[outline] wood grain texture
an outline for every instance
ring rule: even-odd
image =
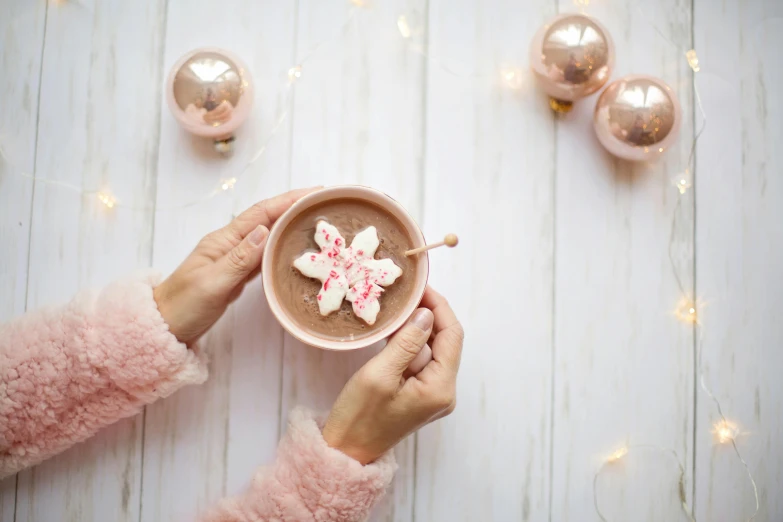
[[[783,20],[783,3],[769,0],[748,3],[731,0],[717,3],[695,0],[695,46],[704,65],[698,79],[709,123],[699,147],[696,190],[697,226],[696,232],[697,290],[706,303],[701,317],[704,325],[703,366],[705,381],[721,402],[725,415],[742,430],[736,441],[759,485],[760,510],[756,520],[767,521],[783,520],[783,416],[783,385],[779,376],[783,363],[783,326],[780,319],[783,308],[783,179],[783,126],[783,108],[780,97],[783,69],[779,56],[783,43],[780,25]],[[711,429],[719,418],[714,405],[706,394],[698,390],[696,449],[696,513],[699,520],[746,520],[756,508],[749,480],[730,446],[716,444]]]
[[[286,73],[292,60],[296,3],[247,0],[223,1],[218,9],[212,1],[168,0],[165,54],[166,73],[179,57],[197,47],[212,45],[232,51],[247,63],[256,88],[255,106],[247,123],[237,132],[236,151],[230,159],[215,154],[211,141],[194,138],[182,131],[165,108],[161,129],[154,256],[154,267],[171,272],[205,234],[228,223],[234,213],[265,197],[276,195],[288,187],[289,133],[287,119],[272,140],[268,141],[278,119],[287,112]],[[142,521],[191,519],[226,494],[238,493],[250,480],[256,466],[272,462],[279,432],[281,330],[268,311],[258,281],[247,287],[243,295],[200,344],[210,355],[210,377],[205,385],[185,389],[147,409],[145,433]],[[165,209],[197,200],[217,188],[222,178],[238,177],[235,190],[186,209]],[[244,168],[263,144],[269,142],[265,154],[244,172]]]
[[[154,191],[159,85],[157,59],[162,28],[159,2],[149,2],[140,7],[117,1],[49,4],[41,81],[36,176],[92,189],[109,185],[123,203],[140,206],[148,202]],[[107,213],[93,195],[81,195],[57,186],[38,184],[34,194],[29,267],[28,308],[68,300],[78,289],[102,285],[149,262],[152,225],[152,212],[133,212],[117,208]],[[129,419],[104,431],[90,441],[19,475],[16,521],[73,519],[88,520],[138,520],[141,429],[140,419]]]
[[[33,174],[35,165],[36,134],[41,53],[43,44],[46,7],[45,1],[13,0],[0,4],[0,94],[2,98],[0,105],[0,147],[6,159],[0,158],[0,297],[0,323],[25,312],[29,237],[33,187],[32,180],[21,177],[21,173]],[[16,476],[0,481],[0,520],[13,520],[15,507]]]
[[[440,249],[431,253],[431,285],[446,295],[467,330],[458,384],[457,410],[449,417],[421,431],[417,450],[415,521],[547,520],[549,512],[549,460],[552,344],[554,125],[544,99],[536,93],[527,74],[521,90],[511,90],[499,84],[501,67],[504,63],[527,71],[527,43],[537,28],[554,12],[552,2],[496,2],[431,0],[429,15],[429,53],[432,61],[428,71],[424,225],[439,235],[452,229],[460,236],[460,246],[452,250]]]
[[[693,349],[691,328],[676,321],[673,312],[681,295],[669,264],[669,245],[671,240],[673,259],[687,291],[692,288],[693,202],[683,198],[681,209],[676,205],[680,196],[671,179],[686,169],[692,132],[691,75],[682,51],[664,41],[652,25],[684,49],[689,49],[691,36],[691,4],[683,0],[645,1],[643,13],[634,1],[593,4],[587,11],[605,24],[616,44],[616,65],[612,80],[631,73],[644,73],[662,78],[677,92],[685,114],[679,144],[656,164],[634,165],[613,158],[600,147],[592,128],[592,115],[597,94],[577,104],[573,112],[558,121],[556,203],[554,421],[553,425],[552,520],[571,521],[597,520],[592,497],[593,474],[604,459],[621,445],[652,444],[675,450],[687,470],[686,481],[690,485],[693,418]],[[608,520],[682,520],[677,484],[679,477],[676,462],[659,451],[637,450],[602,474],[597,484],[601,509]],[[572,2],[560,1],[561,12],[574,11]]]
[[[396,21],[400,14],[422,18],[426,13],[426,2],[422,0],[397,0],[373,3],[370,8],[351,11],[351,5],[340,0],[300,2],[297,23],[297,63],[304,61],[301,79],[296,83],[292,140],[291,187],[356,183],[372,186],[394,197],[419,220],[421,214],[424,102],[423,88],[425,63],[422,57],[409,49],[409,43],[397,32]],[[327,411],[349,377],[380,348],[374,347],[351,353],[326,352],[306,346],[286,335],[283,374],[282,416],[285,420],[291,408],[298,405]],[[372,521],[410,521],[413,504],[413,437],[397,446],[396,455],[400,467],[391,492],[373,514]]]
[[[783,387],[777,374],[782,366],[783,258],[783,110],[780,100],[783,4],[775,0],[678,0],[590,2],[586,10],[607,25],[618,47],[614,79],[631,72],[662,76],[678,93],[686,116],[679,145],[657,164],[637,167],[608,157],[592,134],[593,96],[565,117],[555,119],[527,73],[519,91],[502,87],[498,73],[502,65],[527,69],[527,48],[535,30],[557,11],[575,10],[573,1],[388,0],[357,9],[348,1],[160,0],[132,3],[115,0],[53,1],[33,0],[3,0],[0,4],[0,140],[9,161],[0,164],[0,321],[46,303],[63,302],[80,288],[98,286],[149,263],[168,274],[202,237],[254,202],[292,188],[317,184],[364,183],[388,192],[410,210],[430,239],[454,230],[462,240],[458,249],[431,251],[431,284],[449,298],[467,331],[456,413],[403,442],[396,451],[400,467],[392,491],[371,517],[373,521],[597,521],[592,498],[592,475],[605,457],[620,445],[650,443],[675,450],[686,469],[686,493],[698,520],[744,520],[754,509],[752,489],[734,453],[713,441],[714,406],[694,381],[695,341],[691,328],[676,321],[671,313],[680,296],[669,261],[669,244],[684,287],[704,300],[704,376],[741,432],[737,442],[759,484],[760,521],[783,520]],[[291,408],[299,404],[326,411],[346,381],[380,346],[353,353],[328,353],[304,346],[285,334],[267,309],[260,282],[255,280],[201,344],[211,354],[210,379],[205,385],[186,389],[18,477],[0,482],[0,521],[189,520],[220,497],[240,491],[259,465],[270,463]],[[209,141],[194,139],[179,129],[164,104],[162,86],[168,69],[184,52],[207,44],[229,48],[247,61],[257,89],[254,113],[239,133],[233,158],[217,157]],[[598,477],[599,503],[608,520],[686,520],[679,509],[676,463],[658,450],[636,450]],[[695,187],[681,198],[671,180],[686,167],[693,128],[692,75],[681,51],[695,46],[703,67],[696,77],[709,121],[698,150]],[[109,211],[88,195],[15,176],[10,168],[94,190],[109,188],[125,206]],[[200,198],[234,175],[239,178],[235,190],[187,209],[173,208]],[[513,259],[513,277],[487,263],[486,248],[500,250],[496,259]],[[301,62],[302,78],[288,87],[287,69]],[[403,15],[412,37],[403,40],[395,24]],[[651,22],[677,45],[665,43]],[[264,155],[244,169],[263,145]]]

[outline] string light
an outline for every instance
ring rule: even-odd
[[[521,69],[512,67],[505,67],[500,70],[501,79],[504,84],[511,89],[515,90],[519,89],[522,85],[523,81],[523,75]]]
[[[367,0],[351,0],[351,4],[352,4],[357,7],[365,7],[369,4],[365,1]]]
[[[712,431],[715,435],[718,443],[725,444],[733,442],[738,434],[739,430],[736,424],[725,419],[722,419],[715,423]]]
[[[692,300],[686,297],[682,297],[678,303],[674,313],[678,320],[686,323],[693,324],[698,323],[698,311],[700,307],[700,302]]]
[[[689,169],[685,169],[683,173],[675,177],[673,181],[674,184],[677,188],[680,194],[683,195],[687,192],[688,189],[692,187],[692,180]]]
[[[612,463],[616,462],[620,460],[627,455],[629,450],[627,446],[622,446],[624,447],[619,448],[607,457],[606,462],[608,463]]]
[[[292,84],[296,82],[300,78],[302,74],[302,65],[297,65],[292,67],[288,70],[288,75],[289,83]]]
[[[408,39],[411,37],[412,33],[410,26],[407,19],[405,15],[400,15],[397,20],[397,26],[400,33],[403,38]]]
[[[237,177],[232,177],[222,181],[221,186],[221,190],[226,191],[233,188],[237,181]]]
[[[699,72],[700,70],[699,60],[696,51],[693,49],[691,49],[686,52],[686,57],[689,64],[691,68],[694,72]]]
[[[108,208],[113,208],[116,203],[116,199],[107,192],[98,192],[97,195],[98,200],[102,203]]]
[[[677,453],[672,449],[652,444],[637,444],[639,445],[625,446],[619,448],[604,461],[595,473],[593,477],[593,500],[595,510],[600,520],[604,522],[608,522],[600,507],[597,484],[600,476],[605,468],[616,463],[625,457],[632,450],[637,451],[641,450],[654,451],[670,457],[676,464],[679,472],[678,485],[678,492],[680,503],[680,507],[690,522],[695,522],[692,511],[687,502],[685,490],[685,469]]]

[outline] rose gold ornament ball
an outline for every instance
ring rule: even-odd
[[[571,13],[557,16],[538,30],[532,41],[530,51],[530,61],[531,67],[541,86],[550,97],[550,107],[557,112],[567,112],[571,109],[573,102],[597,91],[607,82],[613,69],[615,56],[614,45],[610,35],[602,24],[589,16],[577,13]]]
[[[598,99],[594,114],[594,126],[598,139],[609,152],[617,157],[631,161],[643,161],[654,160],[666,152],[676,141],[681,123],[681,106],[674,91],[663,81],[655,77],[640,75],[630,75],[611,83],[604,91]]]
[[[166,96],[169,107],[178,123],[186,130],[195,135],[214,139],[217,151],[228,152],[232,147],[235,131],[247,118],[252,107],[253,97],[253,87],[251,77],[247,67],[239,58],[227,51],[215,48],[203,48],[194,50],[181,57],[173,67],[168,78],[166,88]]]

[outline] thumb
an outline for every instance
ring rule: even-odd
[[[261,261],[269,232],[268,228],[259,224],[255,229],[250,232],[238,245],[231,249],[228,253],[218,260],[215,266],[216,270],[216,283],[221,290],[230,291],[245,280],[259,265]]]
[[[428,309],[420,307],[414,314],[410,321],[391,337],[385,348],[376,356],[377,363],[396,376],[401,376],[408,366],[416,357],[425,345],[430,335],[434,320],[433,313]]]

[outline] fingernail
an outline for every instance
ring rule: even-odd
[[[434,318],[433,314],[430,310],[425,308],[421,308],[416,312],[410,323],[422,330],[425,331],[431,328],[433,324]]]
[[[269,231],[264,225],[259,225],[250,233],[248,238],[251,245],[255,246],[259,246],[266,237],[268,235]]]

